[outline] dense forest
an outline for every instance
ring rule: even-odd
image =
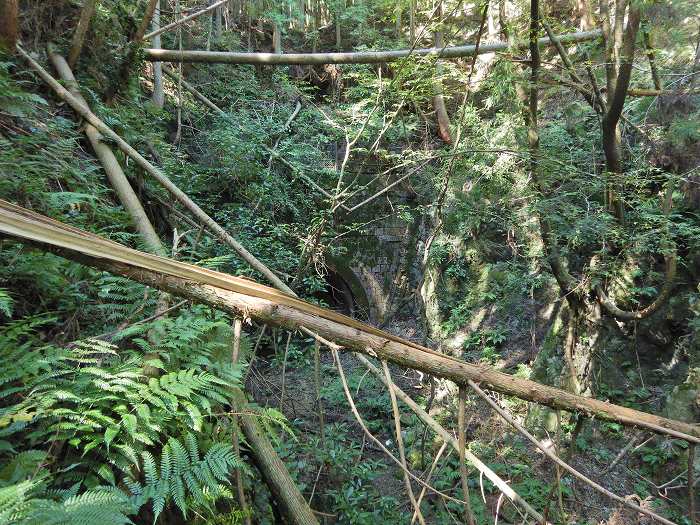
[[[451,524],[696,524],[700,515],[700,196],[700,4],[691,0],[0,0],[0,524]]]

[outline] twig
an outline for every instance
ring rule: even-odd
[[[406,460],[403,439],[401,432],[400,412],[399,410],[395,392],[393,388],[393,381],[386,361],[382,361],[382,365],[390,396],[394,420],[397,445],[399,450],[400,458],[403,467],[404,481],[409,499],[414,509],[414,515],[416,515],[420,524],[425,525],[425,520],[423,516],[414,494],[410,479],[408,475],[408,466]]]
[[[346,397],[355,418],[365,434],[371,441],[395,463],[415,481],[422,486],[446,499],[454,502],[458,504],[465,504],[463,500],[458,499],[438,490],[430,485],[424,482],[408,470],[404,468],[400,460],[393,455],[384,445],[381,441],[372,434],[367,427],[358,411],[351,394],[347,382],[337,349],[331,349]]]
[[[696,521],[694,478],[695,443],[689,443],[688,448],[688,469],[687,476],[688,482],[689,514],[690,524],[695,525]]]
[[[291,340],[292,332],[293,331],[289,331],[286,343],[285,348],[283,359],[282,373],[281,380],[281,386],[280,407],[284,404],[286,380],[286,370],[288,355],[289,348]]]
[[[438,451],[428,472],[425,478],[425,482],[428,483],[432,476],[443,453],[447,447],[447,442],[443,440],[443,443]],[[425,487],[423,487],[419,496],[417,500],[417,507],[419,508],[422,500],[426,492]],[[414,525],[413,524],[417,518],[417,512],[415,509],[410,525]],[[452,452],[452,448],[448,452],[448,456]]]
[[[544,517],[534,509],[502,479],[469,450],[465,448],[465,456],[475,468],[485,475],[511,502],[521,507],[539,523],[545,523]],[[454,450],[459,451],[458,440],[436,421],[406,393],[394,384],[393,389],[398,397],[412,410],[421,421],[433,430],[442,440],[450,445]],[[385,383],[385,378],[379,369],[360,353],[353,354],[381,381]]]
[[[650,510],[641,507],[613,493],[587,477],[583,474],[572,467],[562,460],[547,447],[538,440],[516,421],[492,399],[472,380],[468,380],[467,384],[497,412],[500,417],[510,424],[544,453],[547,457],[577,478],[608,497],[619,503],[640,513],[644,514],[657,521],[666,525],[678,525],[673,522],[661,516]]]
[[[317,408],[318,412],[319,435],[322,449],[325,449],[325,417],[323,403],[321,396],[321,386],[320,363],[320,344],[317,339],[314,343],[314,382]]]
[[[468,484],[468,474],[466,464],[465,452],[466,446],[466,426],[465,417],[466,395],[466,387],[462,385],[459,386],[458,407],[458,430],[459,452],[459,468],[462,488],[465,502],[464,507],[464,513],[465,521],[470,525],[475,525],[474,517],[470,503],[470,496]]]
[[[216,8],[229,1],[230,0],[220,0],[215,3],[200,11],[196,12],[181,19],[166,25],[155,31],[153,31],[143,36],[143,40],[147,40],[168,31],[172,28],[180,26],[185,23],[198,17]]]

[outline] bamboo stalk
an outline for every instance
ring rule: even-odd
[[[27,53],[20,45],[16,47],[20,54],[51,88],[79,114],[100,132],[114,141],[121,150],[130,157],[194,215],[223,241],[234,249],[245,261],[262,274],[277,287],[289,294],[293,295],[293,291],[276,275],[255,257],[241,244],[226,231],[183,192],[160,170],[153,165],[102,121],[79,99],[74,96],[67,90]]]
[[[290,53],[282,54],[268,53],[218,52],[194,50],[186,50],[182,51],[165,49],[144,49],[145,59],[151,61],[175,62],[282,65],[301,64],[310,65],[368,63],[382,63],[396,61],[411,56],[433,57],[443,59],[452,59],[483,54],[507,51],[510,46],[506,43],[490,43],[478,46],[468,45],[439,48],[435,47],[429,48],[394,50],[396,51],[378,51],[331,53]],[[558,36],[558,40],[563,44],[593,40],[601,36],[599,29],[593,31],[573,33]],[[544,46],[553,45],[549,38],[540,38],[539,43]],[[527,42],[518,44],[518,47],[527,47]]]

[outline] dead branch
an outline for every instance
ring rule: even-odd
[[[386,361],[382,361],[382,365],[386,382],[389,386],[388,389],[391,402],[394,421],[397,446],[399,450],[399,456],[403,467],[404,481],[409,499],[414,509],[414,514],[422,525],[425,525],[425,521],[413,491],[410,478],[407,473],[408,471],[408,465],[406,460],[405,451],[401,429],[401,425],[400,418],[401,416],[396,399],[396,394],[392,385],[394,385],[389,368]]]
[[[525,437],[547,456],[551,460],[565,470],[597,491],[635,511],[644,514],[657,521],[666,525],[677,525],[671,521],[659,515],[648,509],[638,506],[627,499],[619,496],[613,493],[587,477],[562,460],[547,447],[531,434],[492,399],[473,381],[469,380],[467,384],[483,399],[494,409],[499,416],[511,425],[521,434]]]

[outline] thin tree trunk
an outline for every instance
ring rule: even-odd
[[[160,0],[149,0],[141,22],[136,32],[127,45],[127,52],[117,68],[117,73],[105,91],[105,98],[108,103],[113,103],[116,96],[128,83],[131,69],[137,57],[137,52],[147,30],[151,23],[157,4]]]
[[[281,29],[279,24],[276,20],[273,24],[273,33],[272,37],[273,49],[275,54],[282,54],[281,31]]]
[[[0,0],[0,49],[5,49],[11,53],[14,52],[19,33],[19,0]]]
[[[335,312],[321,308],[252,281],[137,251],[47,218],[33,212],[0,200],[0,232],[53,249],[62,255],[95,267],[208,304],[237,316],[245,315],[261,322],[290,329],[301,328],[305,333],[317,334],[323,344],[353,350],[462,384],[476,380],[489,389],[555,408],[595,415],[599,419],[617,421],[627,425],[641,427],[696,443],[700,442],[700,430],[696,426],[571,393],[563,390],[512,376],[482,365],[474,365],[405,340]]]
[[[319,436],[321,447],[325,450],[326,443],[325,442],[325,416],[323,402],[321,395],[321,384],[320,357],[320,344],[317,339],[314,343],[314,384],[318,415]]]
[[[264,430],[259,426],[256,415],[242,414],[239,419],[244,434],[251,454],[257,467],[286,518],[291,525],[318,525],[318,521],[267,437]],[[234,389],[234,404],[238,407],[245,407],[247,402],[241,389]]]
[[[165,99],[164,96],[162,63],[153,63],[153,86],[152,102],[159,108],[163,108]],[[160,27],[160,14],[162,1],[159,0],[155,9],[152,22],[152,30],[157,31]],[[161,48],[161,38],[159,34],[153,37],[152,44],[155,49]]]
[[[434,95],[433,100],[438,126],[438,134],[443,141],[448,144],[452,144],[451,125],[450,119],[446,107],[443,96],[442,78],[443,70],[442,66],[438,60],[435,67],[436,77],[433,82]],[[441,30],[434,33],[434,45],[437,50],[444,48],[443,35]],[[439,0],[440,4],[435,15],[439,18],[442,18],[442,0]]]
[[[240,469],[236,469],[234,475],[237,494],[245,525],[252,525],[250,513],[245,494],[243,482],[243,474]],[[239,360],[242,323],[240,316],[234,319],[233,330],[232,362],[235,366]],[[232,440],[234,451],[239,458],[240,454],[239,432],[240,428],[238,415],[234,414],[232,420],[233,425]],[[234,405],[234,411],[237,411],[237,407]]]
[[[74,33],[67,61],[70,68],[74,68],[81,53],[83,46],[97,2],[97,0],[85,0],[78,23]]]
[[[409,17],[409,46],[412,47],[415,45],[416,33],[416,0],[410,0]]]
[[[643,31],[643,35],[646,53],[650,65],[651,75],[655,89],[660,92],[663,90],[663,84],[656,65],[656,53],[650,29],[645,28]]]
[[[336,6],[334,14],[335,33],[336,39],[336,48],[339,52],[342,48],[342,44],[341,25],[340,21],[341,15],[341,1],[344,3],[345,0],[336,0]]]
[[[459,466],[461,483],[465,501],[464,508],[464,521],[470,525],[475,525],[474,516],[471,508],[470,499],[470,493],[468,485],[468,474],[466,464],[465,452],[466,448],[466,426],[465,415],[466,393],[466,387],[460,384],[458,399],[458,432]]]

